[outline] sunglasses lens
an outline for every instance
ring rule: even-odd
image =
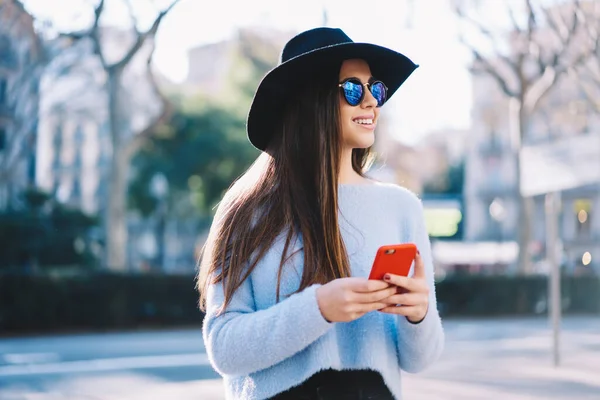
[[[363,94],[363,87],[361,84],[351,81],[346,81],[342,86],[344,93],[345,98],[348,103],[352,106],[356,106],[361,102]]]
[[[371,87],[371,92],[373,96],[377,101],[377,106],[381,106],[385,103],[386,99],[386,89],[383,83],[381,82],[374,82]]]

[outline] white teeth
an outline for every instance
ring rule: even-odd
[[[369,124],[367,125],[373,124],[373,119],[356,119],[353,121],[359,124]]]

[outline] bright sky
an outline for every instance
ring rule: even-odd
[[[445,128],[465,128],[469,127],[471,96],[470,78],[466,66],[469,60],[469,53],[456,39],[456,20],[448,6],[448,0],[416,1],[411,29],[406,24],[409,8],[405,5],[411,1],[387,0],[317,0],[286,1],[276,0],[219,0],[215,1],[181,0],[163,22],[157,38],[157,48],[154,59],[158,70],[172,80],[180,81],[185,78],[187,71],[186,51],[191,47],[222,40],[232,35],[238,27],[252,25],[270,26],[287,31],[300,31],[321,25],[323,17],[323,6],[328,10],[329,26],[342,28],[353,40],[380,44],[405,54],[420,66],[383,110],[391,115],[395,136],[403,142],[414,143],[429,131]],[[88,25],[90,4],[84,0],[61,0],[62,8],[47,0],[24,0],[34,14],[50,19],[61,29]],[[108,1],[111,6],[110,23],[121,22],[128,11],[122,7],[124,0]],[[134,2],[139,9],[142,23],[144,14],[152,19],[151,9],[143,8],[143,4],[153,4],[148,0]],[[157,5],[168,0],[156,0]]]

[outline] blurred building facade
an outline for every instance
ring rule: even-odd
[[[182,83],[168,83],[167,90],[190,100],[199,97],[212,102],[226,102],[230,105],[240,91],[252,92],[257,88],[242,86],[250,82],[258,81],[263,77],[245,75],[252,70],[247,64],[250,59],[266,70],[276,65],[279,53],[285,44],[295,33],[259,27],[239,28],[231,38],[215,43],[204,44],[188,50],[188,74]],[[153,259],[152,254],[163,254],[160,268],[166,273],[188,273],[196,268],[197,250],[205,240],[210,221],[186,217],[185,219],[169,218],[164,227],[164,234],[157,234],[153,220],[145,221],[135,217],[136,223],[132,228],[132,245],[130,249],[130,257],[133,265],[141,265],[151,269],[156,268],[145,261]],[[247,104],[237,107],[245,113]]]
[[[18,1],[6,0],[0,3],[0,209],[7,207],[25,187],[33,184],[35,179],[35,152],[39,98],[39,83],[45,60],[43,48],[39,38],[34,30],[33,19]]]
[[[395,183],[416,193],[422,200],[426,225],[436,256],[436,262],[442,270],[447,263],[453,265],[457,259],[453,251],[437,251],[438,242],[444,242],[446,247],[456,248],[456,242],[462,240],[464,207],[462,196],[464,152],[466,138],[469,130],[443,129],[431,132],[414,145],[407,145],[394,138],[392,127],[386,120],[386,114],[382,114],[376,133],[377,137],[374,149],[378,159],[369,172],[369,176],[382,181]]]
[[[376,162],[368,173],[371,177],[384,181],[396,183],[420,195],[431,191],[448,192],[448,172],[450,168],[459,166],[464,162],[466,142],[469,131],[456,129],[440,129],[426,134],[418,143],[411,145],[402,142],[395,138],[393,128],[384,112],[379,119],[376,135],[376,140],[373,150],[376,155]],[[460,190],[457,194],[462,194]]]
[[[52,193],[62,202],[75,206],[90,214],[102,214],[107,200],[108,170],[112,153],[112,146],[109,127],[106,89],[105,84],[107,77],[89,39],[82,39],[75,43],[53,44],[61,49],[49,65],[42,80],[38,147],[37,184],[43,189]],[[122,81],[124,86],[122,95],[127,96],[131,111],[130,130],[135,131],[136,125],[143,126],[143,120],[159,103],[146,80],[146,62],[151,45],[147,42],[125,70]],[[101,29],[104,56],[109,63],[124,55],[133,42],[134,37],[126,32],[112,28]]]
[[[276,65],[280,52],[284,45],[295,33],[259,27],[245,27],[237,30],[231,38],[215,43],[210,43],[195,47],[188,51],[188,74],[182,83],[167,83],[165,89],[187,99],[201,98],[211,102],[225,102],[230,104],[235,101],[240,91],[254,92],[255,87],[244,87],[250,82],[258,83],[261,76],[247,76],[252,70],[248,64],[250,60],[266,71]],[[179,219],[175,217],[168,218],[163,228],[163,233],[157,232],[155,221],[151,219],[145,221],[136,217],[131,229],[132,245],[130,249],[130,259],[133,265],[143,265],[142,269],[154,269],[158,266],[165,273],[188,273],[196,267],[197,255],[195,251],[204,241],[209,226],[209,221],[192,218]],[[236,108],[245,113],[247,105],[243,104]],[[156,262],[155,254],[162,254],[162,260]]]
[[[279,53],[287,41],[294,36],[295,32],[282,31],[270,28],[258,27],[244,27],[237,30],[233,36],[229,39],[214,43],[205,44],[192,48],[188,52],[188,73],[186,78],[179,88],[182,93],[188,95],[202,95],[213,99],[238,89],[233,87],[248,77],[236,75],[247,72],[243,65],[247,58],[259,59],[266,63],[265,67],[269,69],[275,66]],[[247,88],[251,91],[256,88]]]
[[[41,83],[39,138],[37,149],[37,185],[43,189],[55,194],[60,201],[79,208],[90,214],[103,215],[108,197],[108,175],[112,150],[108,117],[106,83],[107,76],[90,40],[84,39],[73,43],[51,43],[57,51],[46,71]],[[189,54],[189,75],[183,83],[175,84],[156,74],[156,80],[165,91],[186,97],[199,95],[213,99],[219,96],[227,97],[229,92],[245,78],[234,75],[247,71],[239,65],[248,57],[256,57],[261,60],[270,60],[274,66],[279,55],[267,53],[275,47],[279,51],[292,34],[256,28],[244,28],[229,40],[192,49]],[[165,272],[188,272],[195,267],[194,249],[198,239],[198,221],[189,218],[184,221],[170,216],[162,207],[146,219],[132,211],[128,216],[129,233],[128,262],[132,269],[151,270],[159,269]],[[134,57],[124,72],[122,95],[127,96],[131,110],[130,131],[135,133],[155,111],[159,101],[149,83],[147,73],[147,60],[152,44],[148,41]],[[118,60],[126,53],[135,38],[131,33],[114,28],[101,28],[101,39],[104,56],[108,64]]]
[[[509,114],[509,101],[503,94],[493,78],[481,75],[473,75],[472,135],[468,143],[466,165],[465,194],[466,214],[465,239],[475,242],[509,242],[517,240],[519,222],[518,218],[517,149],[510,137]],[[563,242],[564,256],[563,263],[569,273],[600,272],[600,182],[562,192],[562,205],[560,217],[560,236]],[[523,145],[532,145],[550,142],[557,138],[590,134],[600,134],[600,116],[587,105],[579,84],[573,76],[563,78],[555,88],[543,99],[537,112],[531,118],[525,129]],[[544,196],[535,196],[534,200],[535,206],[531,252],[537,272],[546,272],[544,263],[546,232],[545,227]],[[517,267],[513,259],[511,271]]]
[[[88,38],[73,40],[66,38],[59,38],[47,43],[53,56],[45,70],[40,85],[40,106],[37,149],[36,182],[41,189],[53,194],[57,200],[81,210],[90,215],[104,216],[108,201],[109,175],[113,151],[108,112],[107,74],[94,50],[92,41]],[[128,118],[126,130],[132,135],[144,129],[149,120],[160,111],[161,102],[148,78],[147,61],[153,46],[150,41],[146,41],[124,70],[118,95],[123,97],[123,103],[127,108]],[[121,60],[135,41],[134,33],[110,27],[100,28],[103,55],[108,65]],[[129,230],[135,233],[141,229],[142,224],[131,211],[127,216]],[[137,246],[132,245],[128,255],[130,265],[136,265],[141,256]],[[93,240],[102,243],[104,234],[102,230],[93,233]],[[156,225],[156,220],[149,223]]]

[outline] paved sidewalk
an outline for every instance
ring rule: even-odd
[[[450,320],[445,323],[447,334],[446,351],[438,363],[427,371],[417,375],[403,374],[404,398],[408,400],[467,400],[498,399],[507,400],[600,399],[600,318],[567,318],[563,323],[562,342],[562,364],[558,369],[552,365],[551,332],[545,319],[467,320]],[[211,380],[182,385],[174,398],[184,399],[223,400],[221,380]],[[191,392],[197,397],[184,397]]]
[[[571,317],[564,320],[562,336],[562,364],[560,368],[553,368],[551,354],[551,332],[545,319],[463,320],[449,320],[444,322],[447,337],[446,350],[439,362],[423,373],[415,375],[403,374],[404,400],[543,400],[600,399],[600,317]],[[101,381],[87,382],[79,393],[95,393],[72,400],[224,400],[222,380],[214,379],[175,383],[144,380],[132,372],[131,376],[120,375]],[[35,394],[12,397],[7,393],[2,393],[0,400],[66,400],[65,397],[48,394]]]

